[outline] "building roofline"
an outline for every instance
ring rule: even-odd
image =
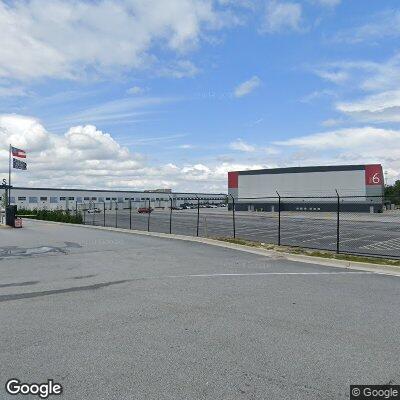
[[[340,171],[365,170],[366,164],[361,165],[344,165],[322,166],[317,166],[295,167],[274,168],[266,169],[252,170],[234,171],[241,175],[247,175],[270,174],[293,173],[321,172]]]
[[[194,195],[192,196],[199,195],[228,195],[225,193],[215,193],[193,192],[179,192],[165,193],[157,191],[150,191],[130,190],[126,190],[94,189],[86,189],[68,188],[34,187],[15,186],[11,186],[12,191],[13,190],[51,190],[71,192],[95,192],[118,193],[137,193],[146,195],[146,194],[169,195]]]

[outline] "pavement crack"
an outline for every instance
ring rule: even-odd
[[[66,293],[83,291],[94,290],[114,285],[125,283],[131,280],[120,280],[118,281],[107,282],[84,286],[73,287],[61,289],[57,289],[38,292],[19,293],[15,294],[3,295],[0,296],[0,303],[10,301],[24,299],[40,297],[51,295],[61,294]]]
[[[40,282],[41,281],[25,281],[27,282],[12,283],[0,284],[0,288],[15,287],[25,286],[34,285]]]

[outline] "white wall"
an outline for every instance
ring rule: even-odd
[[[105,202],[108,209],[111,201],[111,208],[115,208],[115,203],[121,201],[127,204],[132,198],[132,208],[147,206],[149,197],[151,201],[151,207],[168,207],[170,204],[170,196],[173,198],[180,198],[184,196],[177,193],[168,194],[164,193],[123,192],[88,191],[82,190],[48,189],[35,189],[13,188],[11,191],[11,197],[15,201],[11,204],[16,204],[18,208],[33,209],[67,209],[74,210],[76,206],[76,202],[81,203],[98,203]],[[213,198],[217,196],[211,194],[209,195],[201,195],[202,198]],[[174,205],[179,205],[185,202],[185,200],[176,200]],[[31,202],[29,197],[37,199],[37,203]],[[57,202],[51,202],[49,198],[54,198]],[[1,191],[0,196],[5,195]],[[209,201],[213,202],[217,203],[221,201]],[[41,200],[41,197],[46,199]]]
[[[366,196],[365,174],[365,170],[354,170],[352,171],[338,171],[298,173],[269,174],[247,175],[239,175],[238,198],[255,197],[277,197],[277,190],[281,196],[336,196],[335,188],[337,189],[340,195],[357,195]]]

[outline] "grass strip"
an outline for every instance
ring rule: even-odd
[[[326,258],[327,259],[333,259],[374,264],[393,266],[400,266],[400,260],[385,258],[370,256],[346,254],[344,253],[338,254],[332,251],[307,249],[288,246],[281,246],[243,239],[221,237],[217,237],[213,239],[230,243],[242,245],[250,247],[276,251],[289,254],[303,255]]]

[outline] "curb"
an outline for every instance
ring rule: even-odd
[[[182,235],[126,229],[121,228],[97,226],[50,221],[41,220],[26,218],[27,220],[40,222],[50,224],[64,225],[89,229],[95,229],[123,233],[155,237],[201,243],[221,247],[263,256],[278,260],[285,260],[310,264],[316,264],[324,266],[362,271],[373,272],[379,274],[395,276],[400,276],[400,267],[395,266],[369,263],[332,259],[327,259],[322,257],[303,255],[292,254],[279,251],[257,248],[253,248],[243,245],[225,242],[214,239]]]

